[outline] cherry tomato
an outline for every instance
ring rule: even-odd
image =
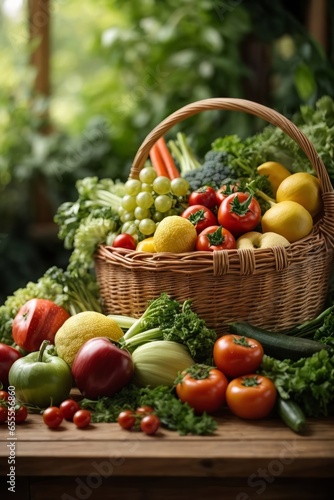
[[[228,229],[233,235],[236,238],[242,234],[254,230],[259,223],[261,216],[261,208],[258,202],[250,193],[242,192],[237,192],[229,195],[223,200],[218,209],[217,217],[219,224]]]
[[[227,377],[234,378],[254,372],[258,369],[261,364],[264,352],[262,345],[257,340],[239,335],[230,334],[228,335],[223,335],[216,340],[213,350],[213,357],[216,367],[224,373]]]
[[[202,187],[194,191],[189,195],[188,200],[188,205],[200,205],[205,206],[210,209],[212,209],[217,206],[217,202],[216,193],[215,189],[209,186],[202,186]]]
[[[231,194],[237,192],[239,187],[238,184],[234,185],[235,184],[225,184],[219,188],[216,192],[217,204],[219,206],[223,200],[224,199]]]
[[[122,410],[118,416],[117,421],[122,428],[125,429],[131,429],[135,426],[137,419],[136,421],[136,416],[132,410]]]
[[[196,364],[182,372],[180,381],[176,384],[176,391],[179,398],[182,402],[187,403],[194,409],[196,413],[213,413],[221,408],[225,401],[225,395],[228,384],[226,376],[218,369],[199,364]]]
[[[137,243],[133,236],[127,233],[121,233],[116,236],[114,240],[112,245],[113,247],[130,249],[131,250],[135,250],[137,245]]]
[[[232,249],[236,248],[236,241],[234,237],[229,230],[221,226],[215,225],[209,227],[205,229],[198,235],[196,243],[196,251],[210,251]]]
[[[26,420],[28,413],[27,407],[22,404],[20,404],[18,408],[15,408],[15,423],[20,423]]]
[[[228,385],[226,392],[226,402],[232,413],[241,418],[248,419],[262,419],[269,415],[273,409],[276,401],[277,395],[276,388],[272,380],[264,376],[253,374],[243,376],[233,379]]]
[[[75,413],[73,417],[73,421],[78,428],[84,428],[88,426],[90,424],[91,420],[91,413],[89,410],[81,409]]]
[[[7,416],[8,412],[6,407],[2,405],[0,405],[0,423],[4,423],[7,419]]]
[[[206,227],[217,225],[217,219],[213,212],[208,208],[205,205],[192,205],[188,207],[182,212],[181,216],[189,220],[194,226],[199,235]]]
[[[8,392],[4,390],[0,390],[0,401],[8,401],[9,396]]]
[[[154,412],[154,411],[153,407],[146,405],[139,407],[136,410],[136,414],[143,415],[150,414]]]
[[[63,420],[63,416],[62,412],[59,407],[53,406],[49,406],[51,407],[46,408],[43,413],[43,420],[46,425],[50,428],[55,428],[59,427]]]
[[[148,435],[152,435],[156,433],[160,426],[160,420],[157,415],[153,414],[148,414],[150,415],[145,415],[142,419],[140,423],[140,427],[143,432]]]
[[[64,418],[69,421],[72,421],[73,419],[74,414],[80,409],[78,402],[72,399],[67,399],[62,402],[59,407],[62,413]]]

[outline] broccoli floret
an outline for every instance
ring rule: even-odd
[[[233,176],[233,172],[228,160],[228,155],[226,152],[210,150],[205,155],[203,164],[200,168],[187,172],[182,176],[189,182],[191,191],[193,191],[205,185],[211,186],[216,190],[220,188],[223,184],[236,182],[236,180]]]

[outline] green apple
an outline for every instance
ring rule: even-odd
[[[273,232],[262,233],[254,231],[250,231],[242,235],[237,239],[236,244],[237,249],[258,248],[268,248],[276,246],[286,246],[290,245],[289,241],[283,236]]]

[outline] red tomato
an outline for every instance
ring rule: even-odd
[[[179,398],[182,402],[187,403],[199,414],[204,412],[213,413],[221,408],[225,401],[225,395],[228,384],[226,376],[220,370],[204,365],[196,364],[182,372],[180,381],[176,384],[176,391]]]
[[[214,208],[217,204],[216,192],[213,187],[207,186],[202,186],[202,187],[194,191],[189,195],[188,202],[189,205],[200,205],[205,206],[210,209]]]
[[[248,419],[261,419],[266,417],[273,410],[277,396],[276,388],[272,380],[264,376],[253,374],[247,375],[233,379],[228,385],[226,392],[226,402],[232,413],[241,418]]]
[[[160,426],[160,420],[157,415],[153,414],[151,414],[143,417],[140,423],[140,427],[143,432],[148,435],[152,435],[156,433]]]
[[[130,249],[131,250],[135,250],[136,248],[137,243],[133,236],[127,233],[121,233],[116,236],[114,240],[112,245],[113,247]]]
[[[6,407],[0,404],[0,423],[4,423],[7,419],[7,416],[8,412]]]
[[[81,347],[75,357],[72,367],[72,371],[77,387],[84,396],[91,399],[95,399],[99,397],[106,396],[110,397],[128,383],[129,383],[133,375],[134,367],[131,355],[127,350],[118,348],[110,339],[103,337],[95,337],[85,342]]]
[[[226,184],[222,186],[216,191],[217,205],[219,206],[223,200],[224,199],[231,194],[237,192],[239,187],[238,185],[228,184]]]
[[[3,401],[8,401],[9,397],[9,393],[7,391],[1,390],[0,393],[0,402]]]
[[[243,192],[237,192],[229,195],[223,200],[218,209],[217,217],[219,224],[226,228],[237,238],[242,234],[254,230],[259,223],[261,216],[261,208],[258,202],[251,194]]]
[[[73,417],[73,421],[78,428],[83,428],[87,427],[90,424],[91,420],[91,412],[88,410],[81,409],[76,412]]]
[[[26,420],[28,413],[27,407],[22,404],[20,404],[18,408],[15,408],[15,423],[20,423]]]
[[[196,243],[196,251],[210,251],[232,249],[236,248],[236,241],[234,237],[229,230],[221,226],[215,225],[209,227],[205,229],[198,235]]]
[[[0,380],[4,387],[8,387],[8,374],[11,367],[14,362],[21,357],[21,353],[16,349],[6,344],[0,343]]]
[[[136,414],[141,415],[145,415],[150,414],[154,412],[154,409],[150,406],[145,406],[147,405],[139,407],[136,410]]]
[[[43,340],[49,340],[53,345],[55,335],[58,330],[71,315],[62,307],[49,300],[41,299],[31,299],[22,306],[15,317],[13,322],[12,331],[13,338],[17,345],[29,352],[40,350],[39,349]]]
[[[57,428],[61,424],[63,420],[63,416],[62,412],[59,408],[55,406],[51,406],[51,407],[46,408],[43,413],[43,420],[46,425],[50,428]]]
[[[230,334],[219,337],[216,341],[213,350],[213,356],[214,362],[218,369],[224,373],[228,377],[233,378],[248,374],[256,371],[261,364],[264,352],[262,345],[256,340],[243,336]]]
[[[72,421],[74,415],[80,408],[79,404],[75,400],[71,399],[67,399],[62,402],[59,407],[62,413],[64,418],[67,420]]]
[[[198,235],[207,227],[217,225],[217,219],[211,210],[203,205],[191,205],[184,210],[181,215],[184,218],[188,219],[194,226],[196,229]]]
[[[122,428],[125,429],[131,429],[135,426],[137,419],[136,421],[136,416],[132,410],[122,410],[118,416],[117,421]]]

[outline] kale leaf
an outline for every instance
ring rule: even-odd
[[[302,358],[298,361],[294,361],[286,359],[281,361],[265,355],[260,368],[260,372],[273,380],[280,396],[284,399],[292,399],[298,404],[307,417],[316,417],[334,415],[334,353],[323,350],[308,358]]]

